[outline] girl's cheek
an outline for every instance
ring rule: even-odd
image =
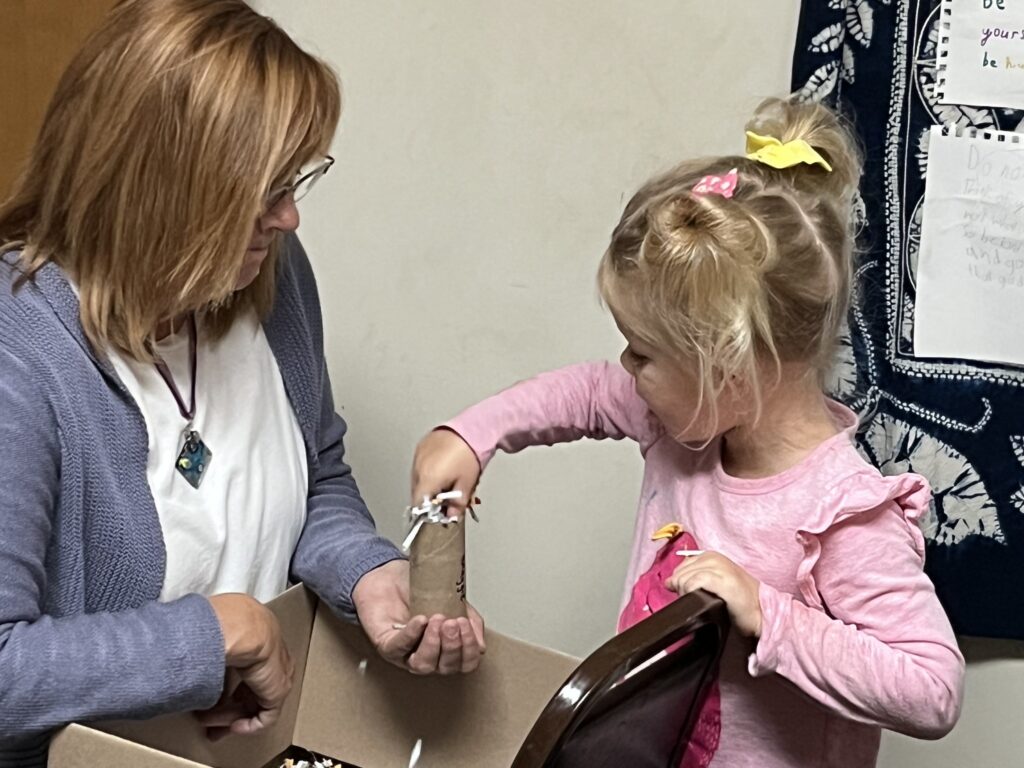
[[[642,371],[635,371],[633,374],[635,388],[638,395],[646,401],[647,385],[645,378],[642,373]]]

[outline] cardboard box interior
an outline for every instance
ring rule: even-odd
[[[122,721],[92,725],[73,724],[59,733],[52,743],[49,764],[52,768],[175,768],[210,766],[217,768],[259,768],[294,744],[364,768],[406,768],[417,740],[422,742],[417,768],[472,768],[509,766],[538,715],[576,665],[578,659],[489,631],[487,653],[479,670],[467,676],[414,676],[381,660],[359,627],[342,622],[299,585],[269,604],[279,619],[296,666],[296,684],[279,721],[270,729],[254,737],[229,737],[213,744],[191,714],[180,714],[147,721]]]

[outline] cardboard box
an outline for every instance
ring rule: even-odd
[[[254,737],[229,737],[217,743],[209,743],[194,717],[187,713],[138,722],[124,721],[91,725],[73,724],[54,737],[48,764],[53,768],[259,768],[294,744],[363,768],[407,768],[416,741],[423,739],[418,768],[498,768],[510,765],[538,715],[579,661],[575,658],[488,631],[488,651],[478,671],[466,676],[418,677],[382,661],[359,627],[341,622],[306,589],[298,585],[270,603],[296,663],[296,683],[276,726]]]

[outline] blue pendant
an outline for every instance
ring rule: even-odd
[[[184,445],[176,461],[176,469],[193,488],[199,488],[212,457],[212,453],[202,440],[197,431],[191,430],[186,433]]]

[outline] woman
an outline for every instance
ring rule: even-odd
[[[418,673],[471,671],[484,651],[481,622],[407,616],[408,568],[392,544],[378,536],[343,456],[344,422],[335,413],[324,359],[320,308],[309,264],[294,234],[300,220],[294,203],[331,167],[327,152],[338,120],[341,98],[334,74],[240,0],[127,0],[119,4],[75,58],[57,88],[26,171],[0,213],[0,435],[5,451],[0,484],[0,764],[32,765],[45,760],[46,734],[68,722],[200,710],[212,734],[254,732],[274,721],[291,685],[292,666],[274,618],[260,603],[301,580],[343,616],[358,618],[384,658]],[[226,690],[225,680],[242,681],[239,690]]]

